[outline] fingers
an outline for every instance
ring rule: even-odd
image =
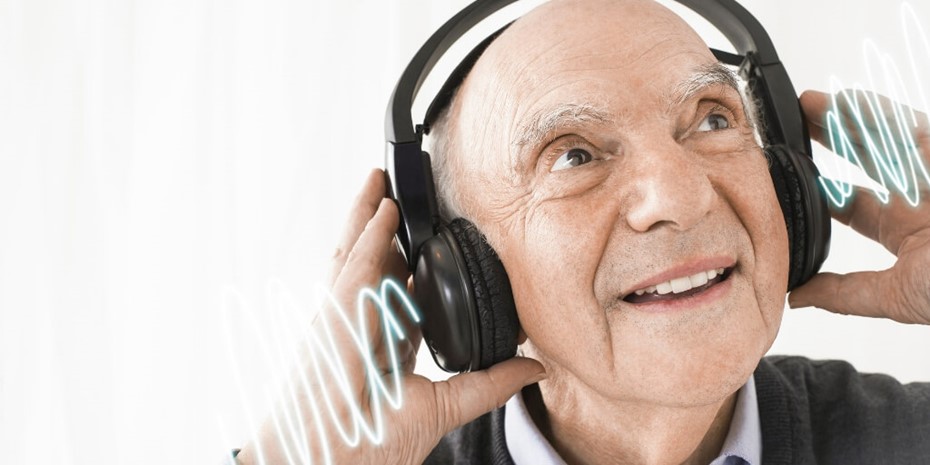
[[[808,121],[811,138],[831,148],[830,126],[834,131],[832,138],[837,150],[856,164],[851,152],[842,153],[850,148],[854,151],[860,165],[871,178],[889,189],[890,193],[886,198],[887,203],[882,203],[878,194],[869,188],[854,187],[852,203],[841,208],[828,202],[833,216],[862,234],[880,243],[895,255],[904,238],[927,225],[923,204],[918,211],[911,207],[919,198],[930,194],[930,186],[923,178],[919,160],[913,157],[922,157],[924,163],[930,162],[930,124],[926,115],[872,92],[848,90],[832,95],[815,91],[804,91],[799,100]],[[847,141],[839,141],[839,133],[845,134]],[[828,121],[828,112],[834,113],[835,119]]]
[[[899,162],[909,166],[905,159],[915,153],[915,148],[924,148],[923,159],[930,159],[930,152],[927,148],[930,141],[930,125],[927,115],[873,92],[845,90],[833,95],[811,90],[803,92],[799,99],[807,120],[811,138],[826,147],[842,152],[853,149],[867,174],[877,180],[894,175],[901,169],[895,165]],[[831,141],[830,129],[835,133]],[[843,142],[841,134],[848,140]],[[828,119],[828,113],[832,113],[832,117]]]
[[[328,328],[334,357],[337,352],[345,365],[344,370],[353,386],[364,388],[366,357],[377,357],[379,348],[384,344],[381,314],[374,310],[375,306],[369,299],[359,308],[362,289],[369,289],[379,296],[379,285],[383,277],[383,268],[391,253],[390,244],[398,223],[397,208],[390,199],[382,199],[375,213],[360,232],[356,242],[345,258],[344,264],[331,290],[331,301],[327,301],[323,309],[324,318],[320,318],[315,325],[319,331]],[[365,325],[360,325],[359,316],[364,319]],[[366,344],[362,348],[359,343]]]
[[[419,327],[419,322],[415,321],[410,315],[405,312],[398,311],[398,318],[403,328],[412,351],[412,356],[405,360],[403,367],[404,371],[408,373],[413,373],[416,367],[417,360],[416,356],[423,338],[422,333]],[[409,275],[406,285],[407,296],[413,296],[413,277]],[[422,319],[422,309],[416,308],[411,299],[411,303],[418,314]],[[394,308],[397,309],[402,309],[403,302],[398,302]]]
[[[384,266],[392,257],[391,241],[397,228],[399,220],[396,205],[389,199],[380,199],[373,216],[365,225],[344,261],[342,268],[335,282],[334,290],[338,294],[346,292],[356,292],[364,287],[374,288],[382,279]]]
[[[840,314],[890,319],[901,323],[916,324],[930,324],[930,315],[927,311],[927,296],[924,286],[908,283],[902,276],[914,278],[915,273],[909,270],[897,274],[894,268],[883,271],[850,273],[845,275],[829,273],[820,273],[803,286],[796,289],[788,297],[790,308],[809,307],[816,307]]]
[[[811,307],[818,307],[835,313],[873,317],[890,317],[886,314],[891,305],[891,300],[888,294],[899,291],[893,286],[888,286],[891,274],[887,271],[872,272],[871,271],[845,274],[821,273],[815,276],[807,283],[791,292],[788,299],[790,308]]]
[[[485,370],[457,375],[443,382],[434,383],[437,405],[439,409],[437,430],[444,434],[502,405],[523,387],[541,380],[545,377],[545,370],[538,361],[521,357],[516,357],[494,365]]]
[[[852,228],[859,233],[877,242],[881,242],[881,219],[883,204],[870,189],[852,185],[852,196],[848,203],[842,207],[838,207],[831,202],[827,202],[832,216],[842,223]]]
[[[902,196],[892,195],[887,198],[887,203],[883,203],[871,188],[856,186],[849,186],[853,189],[851,199],[841,208],[829,201],[828,205],[834,218],[861,234],[883,245],[888,251],[897,256],[904,240],[919,231],[930,227],[930,206],[923,204],[913,208]]]
[[[813,90],[806,90],[800,95],[799,100],[803,113],[807,120],[812,138],[825,145],[830,142],[818,137],[813,137],[814,130],[821,130],[825,127],[825,117],[830,108],[831,102],[831,95],[822,92]]]
[[[799,98],[802,110],[810,125],[824,129],[828,126],[827,114],[832,111],[838,116],[838,120],[858,145],[864,145],[862,130],[867,130],[876,142],[880,125],[887,124],[887,129],[898,135],[900,122],[900,130],[906,130],[915,135],[925,133],[930,127],[930,121],[926,114],[875,92],[851,89],[838,91],[835,95],[813,90],[805,90]],[[822,145],[829,146],[829,140],[825,138],[816,138]]]
[[[328,283],[331,288],[345,265],[346,259],[358,241],[360,235],[377,211],[385,193],[384,174],[381,169],[374,169],[368,176],[361,191],[355,199],[341,240],[334,253],[329,273]]]

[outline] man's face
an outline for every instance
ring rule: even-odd
[[[706,46],[676,15],[649,1],[594,1],[549,3],[517,22],[490,47],[464,84],[452,116],[462,152],[463,196],[477,224],[500,255],[511,280],[522,328],[529,338],[523,350],[546,365],[551,384],[614,399],[670,405],[698,405],[720,400],[743,384],[773,341],[780,322],[787,280],[788,259],[786,231],[763,156],[737,90],[729,85]]]

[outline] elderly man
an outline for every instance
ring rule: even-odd
[[[389,414],[385,442],[348,447],[334,440],[328,452],[335,463],[590,464],[930,463],[930,385],[901,385],[887,377],[859,375],[845,362],[812,362],[801,358],[763,359],[780,327],[788,275],[788,241],[784,221],[754,129],[753,119],[730,73],[717,62],[701,39],[676,15],[650,0],[550,1],[514,23],[485,50],[431,134],[444,213],[469,219],[485,234],[509,274],[521,327],[521,356],[438,384],[413,374],[409,353],[404,368],[405,406]],[[930,210],[925,202],[916,210],[894,200],[886,206],[867,194],[836,217],[881,243],[899,257],[894,269],[874,275],[820,275],[791,295],[792,306],[814,305],[832,310],[930,324]],[[361,194],[334,264],[333,290],[348,303],[360,287],[377,285],[384,275],[404,276],[405,268],[390,244],[399,219],[395,205],[384,197],[383,174],[373,173]],[[267,425],[260,439],[266,463],[285,463],[287,444]],[[811,122],[822,122],[829,98],[809,91],[800,100]],[[256,443],[239,453],[239,463],[257,463]],[[930,140],[925,118],[914,134],[923,148]],[[683,277],[705,282],[696,295],[680,285]],[[810,133],[821,142],[825,132],[815,124]],[[361,400],[366,397],[362,376],[357,381]],[[297,408],[307,411],[307,399],[296,398]],[[305,428],[317,428],[306,414]]]

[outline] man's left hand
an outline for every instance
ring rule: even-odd
[[[853,186],[853,196],[844,207],[839,208],[829,202],[832,216],[867,237],[878,242],[897,257],[896,263],[889,269],[881,271],[866,271],[844,274],[820,273],[790,294],[789,303],[792,308],[814,306],[838,313],[891,319],[903,323],[930,324],[930,188],[918,173],[917,180],[921,202],[915,207],[892,188],[887,203],[883,203],[870,189]],[[829,135],[826,125],[826,115],[833,103],[830,95],[814,91],[806,91],[800,98],[801,105],[809,124],[811,138],[829,147]],[[847,125],[845,129],[861,158],[865,169],[874,180],[876,167],[863,141],[861,130],[854,125],[844,98],[837,96],[838,112]],[[917,125],[908,121],[901,126],[910,130],[924,165],[930,169],[930,125],[925,114],[916,112]],[[878,97],[889,128],[896,131],[898,127],[894,120],[893,103],[884,97]],[[863,120],[874,137],[877,132],[876,120],[869,113]],[[861,111],[866,114],[870,110],[863,93],[856,93]],[[905,162],[905,172],[910,177],[910,166]]]

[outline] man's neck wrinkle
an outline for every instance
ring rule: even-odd
[[[545,389],[536,384],[523,389],[524,402],[530,417],[541,433],[568,465],[644,464],[649,465],[707,465],[719,454],[728,432],[735,405],[735,393],[716,406],[682,409],[662,407],[651,408],[616,402],[605,408],[604,402],[598,402],[599,409],[587,409],[576,399],[572,402],[556,402],[560,409],[547,409]],[[552,397],[562,399],[566,393],[560,393]],[[572,405],[577,408],[565,409],[565,405]]]

